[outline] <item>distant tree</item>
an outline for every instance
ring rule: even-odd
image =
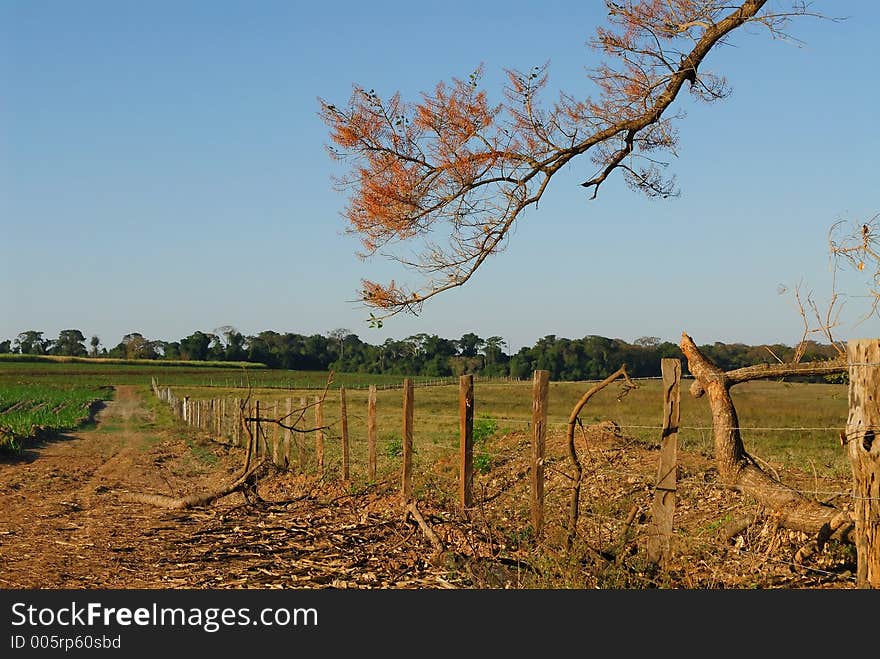
[[[7,354],[12,353],[11,340],[6,340],[0,341],[0,354]]]
[[[344,328],[336,328],[328,333],[328,337],[334,341],[335,341],[338,347],[338,354],[340,359],[344,358],[344,351],[346,338],[351,334],[351,330]]]
[[[252,362],[265,364],[271,368],[277,368],[280,366],[279,353],[279,344],[280,334],[271,330],[265,330],[254,336],[247,337],[247,347],[248,361]]]
[[[133,332],[125,335],[120,343],[114,348],[115,356],[119,356],[126,359],[138,360],[139,359],[155,359],[159,356],[156,351],[156,346],[154,342],[146,338],[141,333]]]
[[[509,366],[509,375],[514,378],[521,379],[525,379],[531,376],[536,367],[534,361],[531,348],[523,347],[514,355],[511,358]]]
[[[166,340],[163,347],[163,358],[167,360],[181,360],[180,349],[180,343],[176,341],[167,342]]]
[[[204,361],[208,359],[209,348],[211,344],[213,335],[204,333],[198,330],[190,335],[180,340],[180,355],[183,360]]]
[[[483,346],[482,351],[485,357],[486,365],[486,369],[493,375],[501,374],[495,368],[504,361],[506,356],[502,349],[506,345],[506,341],[501,336],[493,336],[486,339]]]
[[[99,353],[98,349],[100,344],[100,340],[97,335],[93,335],[90,340],[90,346],[91,348],[89,353],[91,357],[97,357]]]
[[[58,339],[52,343],[51,353],[55,355],[70,356],[86,356],[87,352],[84,344],[85,338],[81,331],[77,329],[68,329],[60,331]]]
[[[460,355],[464,357],[476,357],[485,342],[477,334],[469,332],[470,333],[463,334],[457,343]]]
[[[230,325],[225,325],[215,329],[215,334],[221,338],[223,350],[221,355],[216,358],[228,361],[245,361],[247,358],[247,353],[244,348],[245,340],[245,336],[234,327]]]
[[[19,334],[15,342],[16,348],[16,352],[23,354],[41,355],[45,353],[50,341],[43,339],[43,331],[28,330]]]

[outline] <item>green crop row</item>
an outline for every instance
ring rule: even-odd
[[[96,401],[107,400],[112,397],[112,388],[95,386],[73,386],[37,384],[8,383],[0,385],[0,450],[15,450],[19,442],[35,435],[42,430],[61,432],[73,429],[82,424],[89,417],[92,406]]]

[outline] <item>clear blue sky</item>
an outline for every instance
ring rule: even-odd
[[[442,3],[374,2],[3,0],[0,4],[0,210],[0,340],[33,328],[54,339],[60,329],[77,328],[113,347],[128,331],[167,341],[230,324],[247,334],[269,329],[309,334],[345,327],[372,344],[425,331],[456,339],[466,332],[504,336],[513,351],[550,333],[575,339],[591,333],[631,340],[647,334],[676,342],[684,330],[698,342],[794,343],[800,338],[801,320],[791,299],[776,290],[802,280],[822,304],[831,288],[826,232],[838,218],[860,222],[878,213],[880,71],[880,3],[869,1],[815,1],[814,10],[850,18],[842,24],[803,18],[791,27],[805,47],[774,41],[755,27],[709,58],[708,68],[726,74],[734,92],[728,100],[707,107],[684,100],[679,157],[671,164],[683,192],[678,200],[650,201],[613,180],[593,202],[577,184],[593,173],[586,157],[558,176],[540,207],[522,218],[506,252],[491,259],[467,286],[430,301],[419,318],[396,316],[380,330],[367,327],[367,310],[353,301],[361,278],[406,280],[406,274],[383,262],[362,262],[340,216],[346,200],[330,186],[334,165],[325,154],[327,131],[317,115],[317,97],[344,104],[354,83],[413,99],[450,76],[465,77],[482,62],[485,88],[498,100],[504,67],[526,69],[549,61],[551,87],[586,97],[594,91],[584,72],[598,60],[585,43],[605,14],[603,2],[446,1]],[[880,336],[880,323],[854,324],[865,309],[863,278],[847,275],[838,284],[848,298],[839,337]]]

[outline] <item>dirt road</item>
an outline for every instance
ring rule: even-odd
[[[451,586],[423,558],[431,552],[400,514],[377,496],[372,507],[369,496],[355,502],[343,494],[335,500],[317,496],[312,486],[286,473],[261,483],[262,502],[246,506],[242,494],[231,495],[206,508],[174,511],[127,500],[128,492],[182,496],[228,482],[240,466],[240,451],[198,439],[185,427],[157,418],[158,409],[147,403],[145,390],[132,386],[118,386],[114,398],[101,410],[91,428],[28,446],[20,457],[0,462],[0,588],[170,588],[387,587]]]

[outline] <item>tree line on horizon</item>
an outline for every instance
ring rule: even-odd
[[[439,377],[472,374],[490,377],[528,378],[537,369],[549,371],[551,379],[559,381],[587,380],[604,378],[625,363],[633,377],[659,376],[661,358],[681,358],[686,369],[687,363],[678,345],[655,337],[641,337],[632,342],[595,335],[574,339],[548,335],[512,354],[506,353],[507,343],[499,336],[484,338],[470,331],[454,341],[434,334],[420,333],[399,340],[390,338],[377,345],[364,342],[350,330],[339,328],[324,334],[305,335],[264,330],[255,335],[244,335],[233,327],[225,326],[210,332],[197,331],[177,341],[149,339],[137,332],[126,334],[119,343],[107,349],[96,335],[89,339],[78,329],[63,329],[55,340],[44,338],[44,332],[31,330],[20,333],[15,339],[0,341],[0,353],[153,360],[222,361],[259,363],[277,369],[433,376]],[[796,348],[784,344],[760,345],[716,342],[699,346],[705,355],[722,369],[729,370],[764,362],[790,359]],[[832,345],[808,341],[802,361],[834,359],[838,354]]]

